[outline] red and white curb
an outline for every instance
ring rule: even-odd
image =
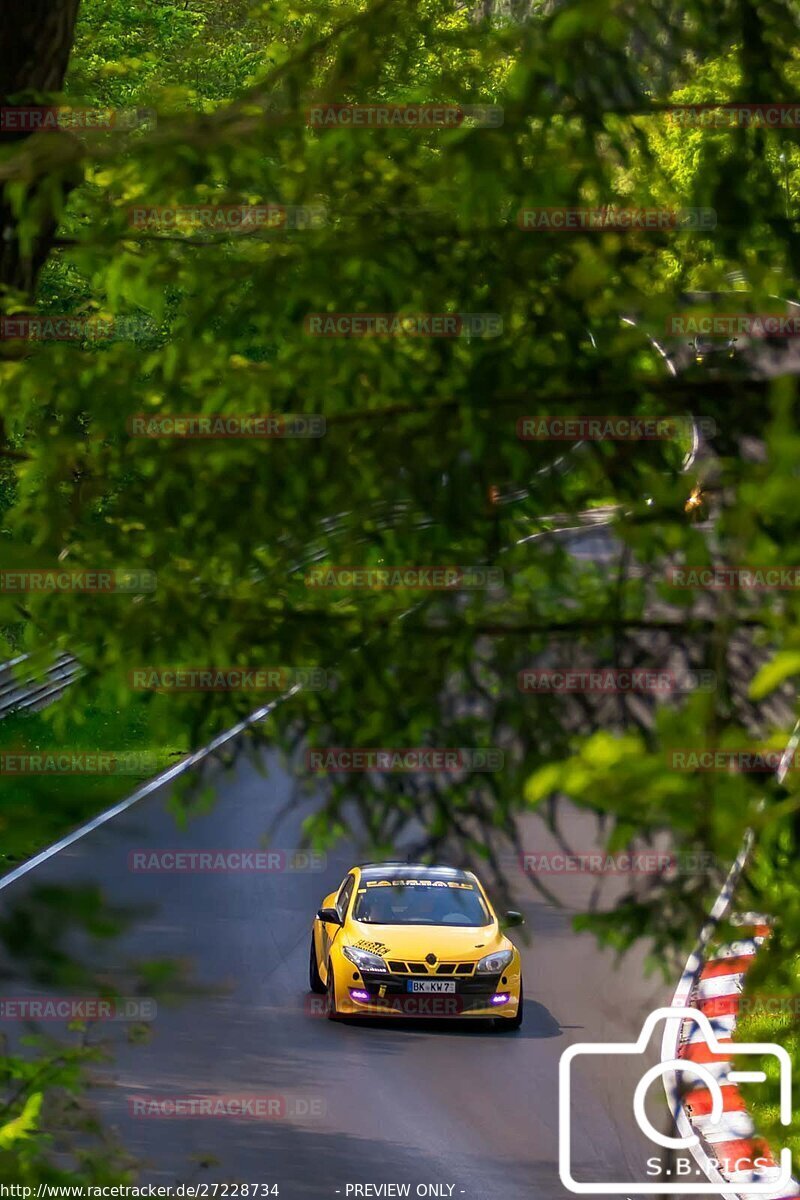
[[[711,1091],[703,1084],[682,1092],[676,1071],[664,1072],[664,1082],[679,1137],[695,1136],[698,1142],[688,1148],[705,1175],[727,1200],[792,1200],[800,1195],[800,1184],[794,1179],[776,1190],[750,1190],[780,1179],[780,1166],[765,1141],[758,1136],[738,1085],[729,1080],[732,1054],[712,1053],[701,1030],[690,1020],[677,1019],[667,1023],[662,1044],[661,1062],[682,1059],[708,1068],[720,1084],[723,1100],[723,1118],[711,1127]],[[693,1008],[707,1016],[722,1047],[732,1043],[746,973],[753,964],[759,947],[769,934],[769,919],[757,913],[731,914],[730,923],[741,930],[742,939],[712,948],[714,932],[727,912],[753,842],[749,835],[687,964],[673,999],[672,1007]]]

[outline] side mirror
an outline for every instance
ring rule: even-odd
[[[505,913],[501,924],[506,928],[518,926],[524,924],[524,917],[519,911],[510,910]]]
[[[324,922],[341,926],[343,923],[336,908],[332,907],[326,907],[318,909],[317,917]]]

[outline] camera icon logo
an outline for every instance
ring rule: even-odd
[[[730,1194],[731,1182],[716,1183],[705,1177],[702,1182],[685,1182],[675,1178],[660,1181],[580,1182],[573,1177],[571,1106],[572,1065],[575,1059],[585,1056],[617,1057],[643,1055],[659,1022],[690,1021],[697,1026],[710,1052],[725,1057],[730,1054],[729,1045],[720,1043],[707,1016],[693,1008],[662,1007],[648,1016],[636,1043],[576,1043],[562,1054],[559,1067],[559,1172],[562,1185],[573,1194],[628,1195],[632,1193],[654,1195],[700,1194],[708,1196]],[[688,1076],[691,1083],[708,1088],[711,1104],[710,1116],[704,1130],[704,1137],[725,1131],[724,1097],[718,1074],[706,1066],[687,1059],[673,1059],[658,1063],[641,1075],[633,1096],[632,1111],[639,1129],[654,1145],[671,1150],[691,1150],[701,1142],[686,1120],[687,1135],[670,1137],[655,1129],[644,1110],[647,1091],[654,1081],[671,1073]],[[754,1055],[771,1057],[778,1061],[780,1073],[780,1123],[785,1126],[791,1125],[792,1099],[792,1069],[789,1054],[783,1047],[773,1043],[736,1043],[736,1056]],[[780,1153],[780,1174],[760,1182],[746,1182],[747,1196],[778,1195],[792,1180],[791,1150],[785,1147]],[[726,1084],[767,1082],[764,1070],[738,1071],[728,1069],[723,1077]],[[679,1133],[681,1123],[676,1120]]]

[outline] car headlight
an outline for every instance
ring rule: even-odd
[[[479,961],[476,968],[476,973],[488,973],[495,974],[504,970],[512,960],[513,956],[513,950],[501,950],[492,953],[486,956]]]
[[[377,954],[351,946],[343,946],[343,954],[360,969],[366,971],[387,973],[388,969],[384,959]]]

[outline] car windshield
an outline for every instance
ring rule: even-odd
[[[695,348],[698,353],[707,354],[711,354],[717,351],[721,352],[731,349],[733,344],[733,339],[723,339],[699,336],[695,340]]]
[[[468,883],[445,883],[423,880],[399,881],[371,881],[359,890],[353,914],[354,919],[369,924],[467,926],[480,927],[490,923],[490,918],[485,905],[475,885]]]

